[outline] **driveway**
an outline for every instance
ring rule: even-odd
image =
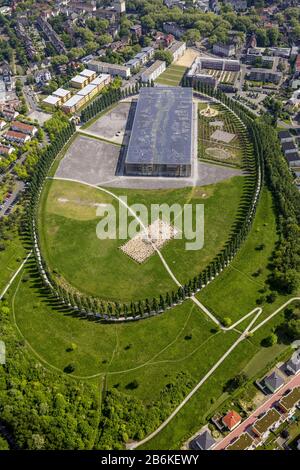
[[[256,409],[254,413],[251,415],[221,441],[215,446],[213,450],[224,450],[233,440],[239,436],[249,428],[263,412],[265,412],[271,408],[274,404],[280,400],[286,390],[295,387],[300,386],[300,374],[296,375],[278,391],[265,401],[260,407]]]

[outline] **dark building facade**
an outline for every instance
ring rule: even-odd
[[[125,174],[131,176],[190,177],[191,171],[193,144],[193,111],[192,88],[172,87],[149,87],[141,89],[135,114],[132,130],[125,161]]]

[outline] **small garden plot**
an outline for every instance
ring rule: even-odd
[[[210,105],[210,109],[215,111],[218,116],[217,119],[212,112],[210,113],[205,112],[205,108],[200,105],[198,115],[198,152],[199,158],[221,162],[227,164],[238,166],[242,166],[242,160],[247,158],[248,152],[251,152],[248,139],[245,131],[235,115],[223,106],[215,105]]]
[[[215,130],[211,136],[211,139],[225,143],[230,143],[236,136],[235,134],[229,133],[222,130]]]
[[[207,148],[206,151],[207,154],[212,157],[222,161],[225,160],[229,159],[231,157],[231,153],[223,148],[214,147],[212,148]]]

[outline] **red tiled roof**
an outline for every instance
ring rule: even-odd
[[[232,429],[238,424],[240,423],[242,419],[241,417],[236,411],[232,410],[231,410],[224,416],[222,420],[226,427],[231,430]]]
[[[19,132],[11,131],[7,131],[5,135],[8,137],[13,137],[19,139],[23,139],[23,140],[27,138],[28,136],[26,134]]]
[[[21,130],[33,131],[34,127],[34,126],[23,123],[19,121],[13,121],[11,124],[11,126],[15,127]]]

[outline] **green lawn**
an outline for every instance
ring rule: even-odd
[[[5,250],[0,251],[0,293],[2,291],[10,280],[14,273],[18,268],[26,254],[24,247],[21,241],[16,232],[12,231],[10,233],[10,239],[5,241]]]
[[[275,243],[277,239],[275,215],[272,206],[272,198],[270,193],[264,190],[261,196],[261,200],[257,212],[252,230],[245,243],[229,267],[212,283],[199,293],[199,299],[220,318],[229,317],[235,321],[256,307],[256,299],[263,295],[258,291],[262,289],[270,271],[268,270],[269,259],[275,247]],[[266,304],[264,308],[268,312],[275,309],[274,304]],[[280,305],[285,300],[279,297],[278,301]],[[265,245],[263,249],[258,249],[261,244]],[[260,275],[253,275],[259,271]]]
[[[40,226],[42,250],[52,269],[56,271],[75,288],[89,294],[112,300],[127,301],[150,297],[174,289],[175,285],[157,255],[154,255],[141,265],[126,256],[119,248],[125,240],[99,240],[96,235],[96,227],[99,220],[96,216],[95,204],[113,203],[118,214],[118,203],[114,198],[98,190],[76,183],[56,181],[52,182],[47,181],[42,200],[40,214]],[[229,236],[243,191],[244,177],[235,177],[223,182],[205,187],[170,190],[143,191],[139,190],[112,190],[119,195],[127,195],[129,204],[141,203],[149,207],[151,203],[185,204],[183,203],[193,203],[194,214],[196,204],[204,204],[205,218],[204,247],[196,251],[185,250],[185,239],[172,240],[163,247],[162,254],[180,281],[184,283],[203,269],[221,249]]]
[[[187,67],[175,65],[170,65],[156,80],[157,83],[170,86],[178,86],[180,83],[185,73]]]

